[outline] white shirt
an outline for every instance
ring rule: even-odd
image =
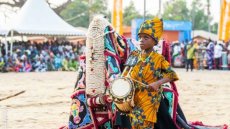
[[[227,48],[227,50],[229,50],[230,52],[230,43]]]
[[[222,47],[218,44],[216,46],[215,44],[214,51],[214,58],[220,58],[221,56],[222,51]]]

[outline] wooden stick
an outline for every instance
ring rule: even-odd
[[[24,90],[22,91],[21,91],[15,94],[7,96],[8,97],[0,98],[0,102],[1,101],[14,97],[19,95],[25,92],[25,90]]]

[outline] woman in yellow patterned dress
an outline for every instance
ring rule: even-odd
[[[132,123],[132,128],[135,129],[154,129],[152,128],[159,129],[172,129],[176,128],[172,121],[168,123],[165,120],[171,119],[167,111],[162,114],[158,114],[159,108],[162,102],[162,89],[161,85],[168,82],[178,80],[176,73],[172,70],[169,63],[165,60],[163,56],[153,51],[153,46],[157,44],[162,34],[163,30],[163,23],[161,19],[155,18],[151,20],[147,20],[142,24],[138,33],[140,44],[141,51],[134,51],[130,55],[138,57],[138,61],[131,71],[128,76],[130,76],[134,81],[140,83],[134,83],[137,87],[135,91],[134,100],[135,105],[133,109],[130,114]],[[157,124],[160,119],[166,123],[161,124]],[[129,71],[124,71],[126,75]],[[168,115],[165,119],[164,114]],[[170,125],[163,126],[166,124]]]

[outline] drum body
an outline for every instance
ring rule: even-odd
[[[132,101],[133,101],[133,98],[135,90],[133,81],[131,79],[124,77],[116,79],[112,82],[110,89],[110,95],[111,95],[118,110],[124,113],[127,113],[131,111],[134,105]]]

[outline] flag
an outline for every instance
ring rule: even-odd
[[[219,33],[218,31],[219,39],[222,40],[226,41],[230,40],[230,0],[222,0],[221,5],[221,13],[219,27]]]
[[[123,34],[123,30],[122,26],[123,27],[122,23],[123,21],[123,17],[122,4],[122,0],[114,0],[113,7],[112,22],[112,24],[115,29],[119,34]]]

